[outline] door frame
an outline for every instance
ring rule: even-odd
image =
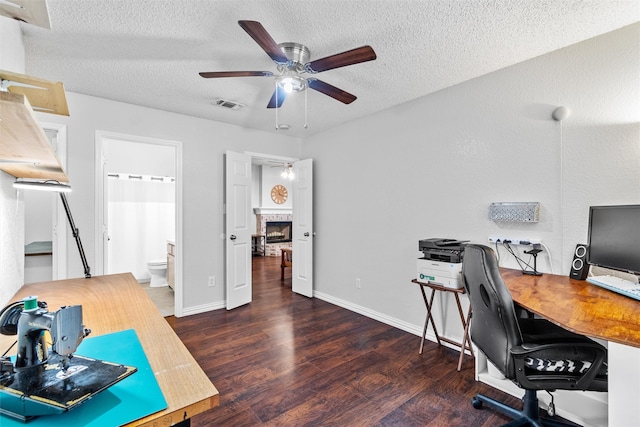
[[[251,156],[253,166],[253,160],[256,158],[267,160],[273,160],[281,162],[291,163],[295,163],[305,159],[296,158],[276,155],[261,153],[244,151],[246,152],[242,153]],[[292,272],[295,270],[299,270],[299,264],[296,266],[296,262],[300,263],[300,257],[294,257],[293,260]],[[292,217],[295,218],[295,202],[292,208]],[[311,294],[307,296],[312,296]]]
[[[225,291],[227,295],[225,299],[225,306],[227,310],[235,308],[237,306],[230,307],[229,302],[229,290],[231,286],[229,282],[229,246],[228,241],[229,237],[228,222],[228,206],[227,179],[225,179],[223,184],[224,192],[223,190],[224,198],[223,205],[226,206],[224,215],[225,231],[224,229],[225,241],[225,252],[224,256],[225,260]],[[299,160],[295,158],[273,155],[274,154],[258,153],[249,151],[246,151],[237,153],[247,156],[251,159],[250,167],[253,167],[253,162],[256,158],[268,160],[275,160],[283,162],[288,162],[292,163]],[[253,282],[251,279],[251,268],[253,261],[251,261],[245,274],[249,276],[249,296],[253,291]],[[226,178],[228,163],[227,158],[225,155],[225,176]],[[248,255],[249,259],[253,259],[249,244]],[[251,203],[252,197],[251,192],[252,188],[249,188],[249,200]],[[251,216],[253,212],[249,211],[247,215]],[[253,211],[253,206],[249,208]],[[253,183],[253,179],[251,179],[251,183]]]
[[[105,238],[107,229],[106,218],[107,203],[106,196],[107,176],[105,168],[104,146],[107,140],[117,140],[155,145],[172,146],[175,150],[175,169],[176,173],[175,198],[175,275],[174,298],[174,316],[179,317],[183,316],[184,306],[183,277],[183,183],[183,147],[182,142],[163,139],[96,130],[95,135],[95,210],[96,214],[95,223],[95,275],[104,275],[107,254],[106,247],[107,242]]]
[[[69,227],[67,224],[66,212],[60,198],[57,194],[52,203],[52,280],[61,280],[67,278],[67,238]],[[55,123],[41,122],[41,125],[44,131],[56,132],[56,145],[54,148],[56,155],[63,169],[66,170],[67,162],[67,126]]]

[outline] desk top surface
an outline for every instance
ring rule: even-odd
[[[144,350],[168,405],[166,409],[131,423],[130,426],[145,425],[171,425],[219,405],[219,394],[217,390],[155,306],[144,290],[130,273],[121,274],[36,283],[24,285],[13,297],[12,302],[30,295],[37,295],[39,300],[48,302],[49,311],[55,311],[62,306],[80,304],[83,308],[83,324],[92,331],[90,337],[130,329],[135,329]],[[15,336],[0,335],[0,349],[6,349],[16,340]]]
[[[571,331],[581,334],[635,347],[640,347],[640,301],[610,291],[591,284],[585,281],[573,280],[566,276],[547,274],[540,276],[523,275],[519,270],[500,268],[501,274],[515,302],[528,310],[541,316]]]

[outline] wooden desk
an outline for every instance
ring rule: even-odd
[[[567,408],[567,414],[559,414],[581,424],[592,424],[577,418],[572,419],[569,414],[581,415],[589,411],[595,414],[593,425],[624,426],[640,426],[640,334],[640,301],[610,291],[591,284],[585,281],[573,280],[568,277],[544,273],[542,276],[523,275],[519,270],[501,268],[501,274],[506,285],[509,289],[515,303],[536,314],[549,320],[570,331],[608,341],[608,397],[605,411],[608,415],[603,422],[595,422],[600,416],[596,409],[600,406],[595,400],[575,401],[575,404],[558,402],[557,408]],[[567,392],[567,399],[574,399],[576,394],[571,391]],[[485,376],[483,382],[495,386],[491,379]],[[502,390],[513,394],[510,390]]]
[[[501,268],[500,271],[504,281],[511,293],[513,300],[524,308],[549,320],[568,330],[581,334],[635,347],[640,347],[640,301],[635,300],[591,284],[585,281],[573,280],[568,277],[544,273],[542,276],[523,275],[519,270]]]
[[[419,354],[423,353],[424,342],[429,323],[431,323],[438,344],[441,345],[441,340],[460,348],[460,354],[458,362],[457,371],[460,371],[465,351],[468,350],[473,358],[474,356],[468,329],[471,313],[471,306],[469,306],[466,318],[466,320],[461,306],[459,295],[465,293],[465,288],[450,288],[436,284],[423,282],[413,279],[411,282],[419,285],[427,311],[427,312],[419,349]],[[447,292],[453,293],[454,295],[463,329],[463,339],[461,344],[446,337],[440,336],[437,331],[436,325],[432,316],[433,301],[436,291]],[[425,287],[431,288],[431,292],[429,300],[425,292]]]
[[[92,331],[90,337],[130,329],[135,329],[167,403],[169,408],[128,424],[130,426],[167,426],[187,420],[197,414],[219,405],[219,394],[217,390],[155,306],[144,290],[130,273],[115,275],[99,276],[88,279],[80,278],[24,285],[16,294],[11,301],[16,301],[30,295],[37,295],[39,300],[48,302],[49,311],[54,311],[62,306],[80,304],[83,308],[83,324]],[[0,335],[0,347],[3,351],[15,341],[15,336]]]

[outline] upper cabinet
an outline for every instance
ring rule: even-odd
[[[38,121],[32,108],[24,94],[0,91],[0,169],[17,178],[29,178],[45,180],[54,180],[65,183],[69,181],[50,143]]]
[[[47,29],[51,29],[48,10],[46,0],[2,0],[0,3],[0,16],[3,16],[23,22],[38,26]]]
[[[69,116],[69,114],[64,87],[63,83],[43,79],[3,70],[0,70],[0,76],[1,88],[11,93],[21,94],[27,97],[30,105],[35,111],[60,115]]]
[[[63,84],[21,74],[0,70],[0,169],[17,178],[28,178],[42,180],[54,180],[65,183],[69,181],[47,137],[35,116],[34,111],[65,115],[69,115]],[[50,23],[46,0],[0,0],[0,15],[45,28],[50,30]]]

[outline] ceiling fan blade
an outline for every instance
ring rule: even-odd
[[[265,29],[259,22],[255,21],[240,20],[238,23],[259,45],[277,64],[286,64],[289,60],[281,49]]]
[[[377,57],[373,49],[367,45],[323,58],[309,62],[305,66],[305,70],[310,73],[317,73],[328,70],[355,64],[375,60]]]
[[[287,93],[284,89],[277,85],[267,107],[268,108],[280,108],[282,105],[285,99],[286,99]]]
[[[317,79],[307,79],[308,87],[331,97],[345,104],[350,104],[358,98],[356,96],[336,87],[325,82]]]
[[[205,78],[211,78],[234,77],[241,77],[264,76],[268,77],[273,75],[273,73],[268,71],[223,71],[221,72],[200,72],[199,75]]]

